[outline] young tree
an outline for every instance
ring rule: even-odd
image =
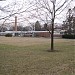
[[[50,35],[51,33],[51,51],[54,51],[54,41],[53,37],[54,33],[54,23],[57,15],[58,15],[67,7],[67,3],[68,4],[73,0],[62,0],[64,1],[58,0],[35,0],[37,5],[37,10],[38,14],[41,10],[41,13],[42,13],[46,12],[44,13],[47,14],[46,18],[47,16],[47,21],[50,20],[51,22],[52,27],[51,25],[52,28],[50,29],[52,29]],[[39,15],[41,16],[41,14]],[[50,30],[49,29],[49,31],[50,31]]]

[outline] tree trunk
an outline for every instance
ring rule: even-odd
[[[51,50],[53,53],[54,49],[54,26],[55,14],[55,2],[53,2],[53,6],[52,19],[52,23],[50,24],[52,24],[51,37]]]
[[[51,50],[53,53],[54,49],[54,19],[52,19],[52,26],[51,37]]]

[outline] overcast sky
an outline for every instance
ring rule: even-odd
[[[30,9],[30,6],[34,5],[36,3],[34,1],[36,0],[7,0],[5,1],[0,1],[0,9],[2,9],[0,12],[0,18],[2,18],[8,16],[10,14],[12,14],[16,12],[21,12],[25,10],[27,10],[28,6]],[[25,11],[25,12],[22,13],[18,15],[17,14],[18,18],[18,22],[21,23],[26,23],[27,25],[28,21],[31,22],[36,22],[37,20],[41,21],[37,18],[36,19],[37,14],[34,10],[32,13],[36,15],[32,18],[31,16],[30,18],[31,13],[29,13]],[[70,3],[72,4],[68,4],[66,9],[59,15],[57,16],[55,22],[59,23],[63,23],[61,22],[65,19],[66,13],[69,8],[73,8],[75,5],[75,0],[72,0],[74,1]],[[13,17],[15,17],[15,15],[12,15],[14,16],[9,18],[8,19],[6,22],[13,22],[14,20],[14,18]],[[57,0],[57,4],[58,2],[62,2],[60,3],[62,4],[64,0]],[[43,15],[42,18],[45,19],[45,16],[47,15]],[[5,20],[0,20],[2,22]],[[31,2],[31,5],[28,4]],[[33,3],[32,4],[32,2],[33,2]],[[32,6],[32,8],[33,8],[33,7]],[[29,10],[29,9],[28,8],[28,10]],[[9,11],[10,11],[10,12],[9,13]],[[42,11],[42,13],[43,13],[43,12]]]

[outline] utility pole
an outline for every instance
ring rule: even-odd
[[[15,16],[15,31],[17,31],[17,16]]]
[[[15,28],[14,28],[16,32],[17,30],[17,16],[15,16]],[[15,37],[16,36],[19,34],[15,33]]]

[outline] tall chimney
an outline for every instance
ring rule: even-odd
[[[15,31],[17,31],[17,16],[15,16]]]

